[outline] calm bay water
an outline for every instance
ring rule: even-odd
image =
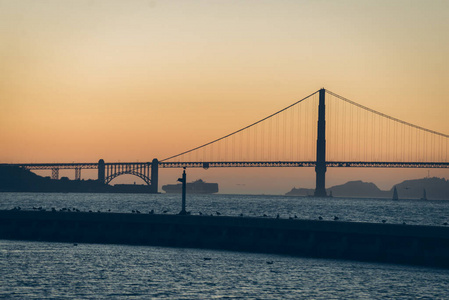
[[[392,298],[399,299],[449,299],[449,270],[407,266],[320,259],[312,259],[275,255],[192,249],[182,249],[115,245],[71,244],[0,240],[0,298],[31,299],[144,299],[158,298],[177,299],[243,298],[262,299],[372,299]],[[336,216],[345,221],[366,222],[381,222],[432,225],[441,225],[449,220],[449,202],[427,201],[399,201],[368,199],[331,199],[299,198],[276,196],[211,195],[188,195],[186,208],[194,214],[215,214],[218,210],[222,215],[258,217],[262,216],[288,218],[296,216],[302,219],[315,219],[319,216],[329,220]],[[47,209],[76,208],[82,211],[129,212],[137,210],[144,214],[153,209],[157,213],[175,214],[180,210],[180,195],[92,194],[50,194],[0,193],[0,209],[11,209],[18,206],[29,210],[41,206]]]
[[[301,219],[316,220],[320,215],[325,220],[332,220],[334,216],[338,216],[341,221],[366,222],[380,222],[385,219],[388,223],[423,225],[441,225],[449,220],[449,201],[394,200],[386,199],[363,199],[329,198],[297,197],[258,195],[187,195],[187,210],[196,216],[199,212],[203,214],[214,215],[218,212],[222,215],[235,216],[242,214],[249,217],[259,217],[266,215],[273,218],[278,214],[282,219],[296,216]],[[119,212],[130,213],[134,210],[138,210],[142,213],[147,213],[152,210],[157,213],[177,214],[181,209],[181,196],[174,194],[107,194],[67,193],[63,194],[55,193],[0,193],[0,209],[11,209],[18,206],[26,210],[33,210],[33,207],[41,207],[48,210],[52,208],[59,210],[63,208],[74,208],[84,211]]]

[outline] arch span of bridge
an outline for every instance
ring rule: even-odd
[[[98,180],[108,185],[111,181],[119,176],[128,174],[136,176],[140,178],[148,185],[153,186],[152,191],[157,194],[158,178],[158,159],[153,159],[152,163],[148,162],[141,163],[139,162],[113,163],[105,163],[103,159],[100,159],[98,163]]]
[[[150,192],[157,193],[158,179],[158,161],[156,158],[151,162],[119,162],[105,163],[103,159],[99,159],[98,163],[49,163],[17,164],[2,164],[5,165],[19,167],[30,170],[51,170],[51,178],[55,180],[59,179],[59,171],[71,169],[75,170],[75,180],[81,180],[81,169],[95,169],[98,171],[98,181],[104,184],[109,184],[114,179],[122,175],[133,175],[142,179],[147,185],[151,186]]]

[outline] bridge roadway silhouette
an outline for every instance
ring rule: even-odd
[[[32,170],[52,170],[52,179],[59,179],[59,170],[64,169],[75,169],[75,180],[81,180],[81,169],[98,169],[98,179],[101,183],[108,184],[114,179],[119,176],[127,174],[136,176],[142,179],[146,184],[151,186],[151,192],[158,193],[158,177],[159,169],[170,168],[197,168],[244,167],[314,167],[316,174],[316,185],[314,195],[318,197],[327,197],[325,187],[325,174],[328,167],[352,167],[375,168],[449,168],[449,162],[443,161],[427,162],[414,161],[409,162],[399,161],[326,161],[326,148],[325,89],[319,90],[318,119],[316,149],[316,160],[312,161],[181,161],[177,162],[169,161],[164,161],[191,151],[196,150],[204,146],[214,143],[215,141],[161,161],[155,158],[150,162],[105,162],[102,158],[96,163],[45,163],[1,164],[3,165],[14,166]],[[425,129],[426,131],[440,135],[444,138],[448,138],[449,136]],[[362,107],[362,106],[343,98],[340,98],[357,106]],[[379,113],[381,115],[399,122],[406,123]],[[405,123],[419,129],[423,129],[417,126]],[[236,132],[238,132],[250,127],[249,126]],[[330,92],[328,92],[332,95],[337,95]]]
[[[271,162],[267,161],[253,162],[187,162],[160,162],[156,159],[151,162],[117,162],[105,163],[102,159],[96,163],[43,163],[3,164],[3,165],[19,167],[30,170],[52,170],[52,179],[59,179],[59,170],[67,169],[71,169],[75,170],[75,180],[81,180],[81,169],[94,169],[98,170],[98,180],[106,184],[110,183],[114,179],[119,176],[127,174],[136,176],[140,178],[148,185],[152,186],[152,192],[157,193],[158,168],[202,168],[206,169],[210,168],[245,167],[316,167],[316,161],[304,161],[300,162],[294,161],[283,161]],[[388,168],[449,168],[449,163],[431,162],[342,162],[326,161],[326,167],[343,167]]]

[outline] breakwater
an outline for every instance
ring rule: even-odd
[[[121,244],[203,248],[283,254],[312,257],[333,258],[423,265],[449,268],[449,227],[407,225],[363,223],[334,221],[323,221],[215,216],[192,216],[144,214],[68,212],[30,211],[9,210],[0,212],[0,239],[7,239],[83,243],[112,243]]]

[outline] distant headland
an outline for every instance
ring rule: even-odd
[[[449,200],[449,181],[444,178],[433,177],[431,178],[426,178],[410,180],[407,180],[395,185],[389,190],[385,191],[378,188],[374,183],[360,181],[351,181],[341,185],[337,185],[326,189],[327,194],[336,197],[378,198],[392,198],[395,186],[397,190],[399,199],[422,199],[425,190],[427,200]],[[284,195],[290,196],[306,196],[313,195],[315,189],[299,188],[294,188]]]
[[[71,180],[66,177],[56,180],[49,177],[43,177],[23,168],[12,166],[0,166],[0,192],[49,192],[72,193],[152,193],[151,186],[146,185],[126,184],[109,185],[96,180]]]

